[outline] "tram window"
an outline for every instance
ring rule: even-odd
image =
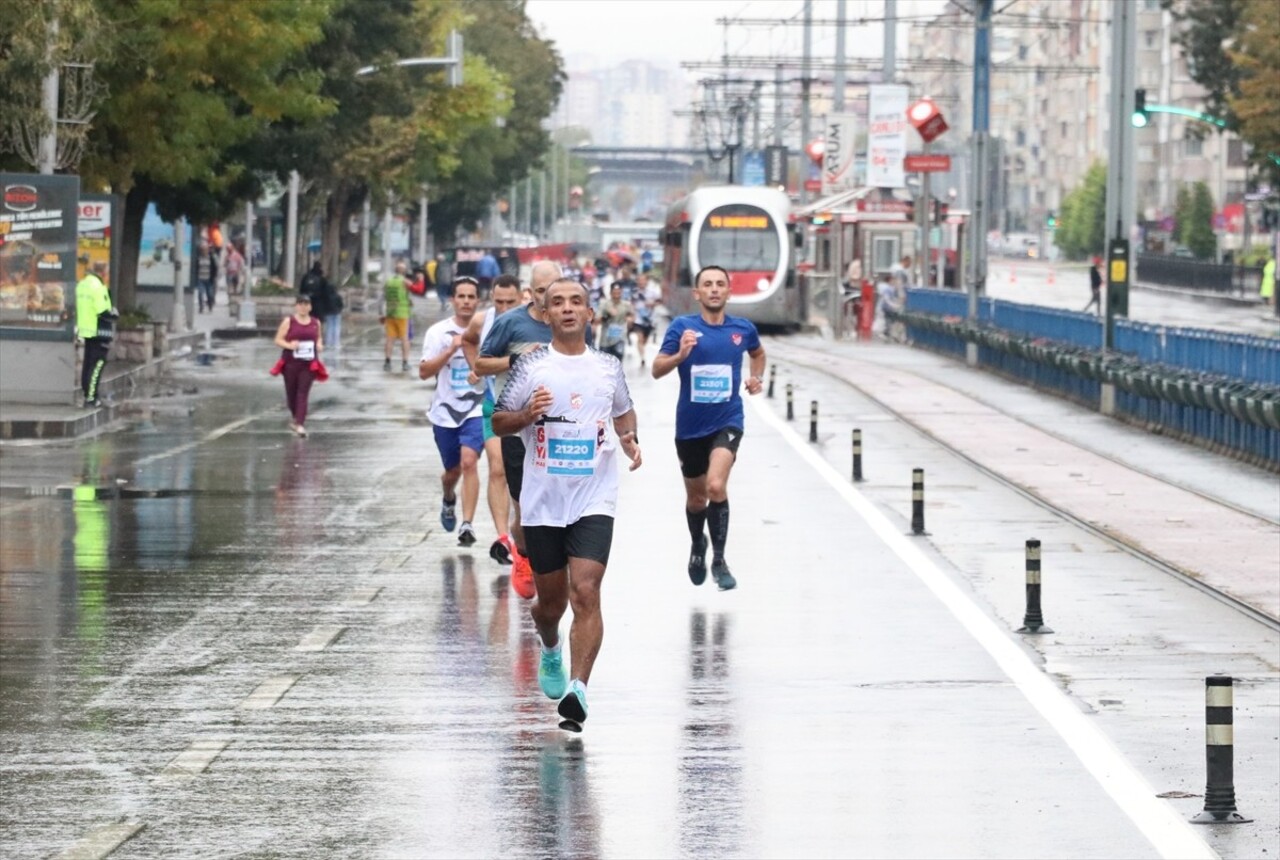
[[[782,251],[773,220],[765,210],[747,204],[732,204],[715,208],[707,215],[699,235],[698,254],[700,262],[732,260],[735,269],[747,271],[769,271],[777,268]]]

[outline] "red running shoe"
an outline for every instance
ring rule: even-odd
[[[527,600],[534,598],[536,592],[533,577],[533,573],[528,558],[513,548],[513,560],[511,578],[511,585],[515,592],[522,598]]]

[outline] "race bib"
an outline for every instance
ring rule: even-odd
[[[294,351],[294,357],[298,359],[307,360],[313,360],[316,356],[315,341],[304,340],[298,342],[298,346]]]
[[[695,403],[715,403],[728,402],[732,395],[732,365],[694,365],[691,369],[691,401]]]
[[[606,329],[605,341],[608,343],[615,343],[622,340],[624,334],[623,325],[619,324],[609,324]]]
[[[534,454],[535,464],[544,465],[548,474],[553,475],[580,477],[594,475],[597,441],[594,435],[579,439],[576,425],[571,428],[560,428],[553,425],[545,425],[538,428]]]
[[[456,366],[450,365],[450,375],[451,387],[456,391],[468,391],[472,389],[472,385],[469,381],[470,369],[468,365]]]

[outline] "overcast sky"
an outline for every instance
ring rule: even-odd
[[[728,28],[727,45],[730,55],[769,56],[784,54],[799,56],[802,49],[803,0],[527,0],[527,14],[547,38],[555,41],[570,69],[591,61],[600,65],[612,65],[625,59],[647,59],[659,65],[676,66],[682,61],[719,60],[726,47],[726,27],[715,22],[721,18],[769,19],[771,24],[734,24]],[[884,0],[846,0],[846,53],[851,56],[882,56]],[[815,55],[833,56],[835,45],[834,25],[815,22],[836,20],[837,0],[813,0],[813,48]],[[905,55],[908,19],[937,15],[946,5],[946,0],[898,0],[898,55]],[[853,26],[858,19],[871,19],[865,25]]]

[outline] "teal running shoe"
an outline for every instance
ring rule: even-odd
[[[557,709],[560,716],[579,725],[586,721],[587,715],[586,689],[579,680],[575,679],[569,684],[569,691],[560,702]]]
[[[568,685],[568,681],[562,658],[562,648],[557,648],[553,650],[542,650],[538,673],[539,686],[543,693],[550,699],[559,699],[564,696]]]
[[[442,526],[446,532],[453,532],[457,525],[456,506],[456,496],[453,501],[447,500],[442,500],[440,519]]]

